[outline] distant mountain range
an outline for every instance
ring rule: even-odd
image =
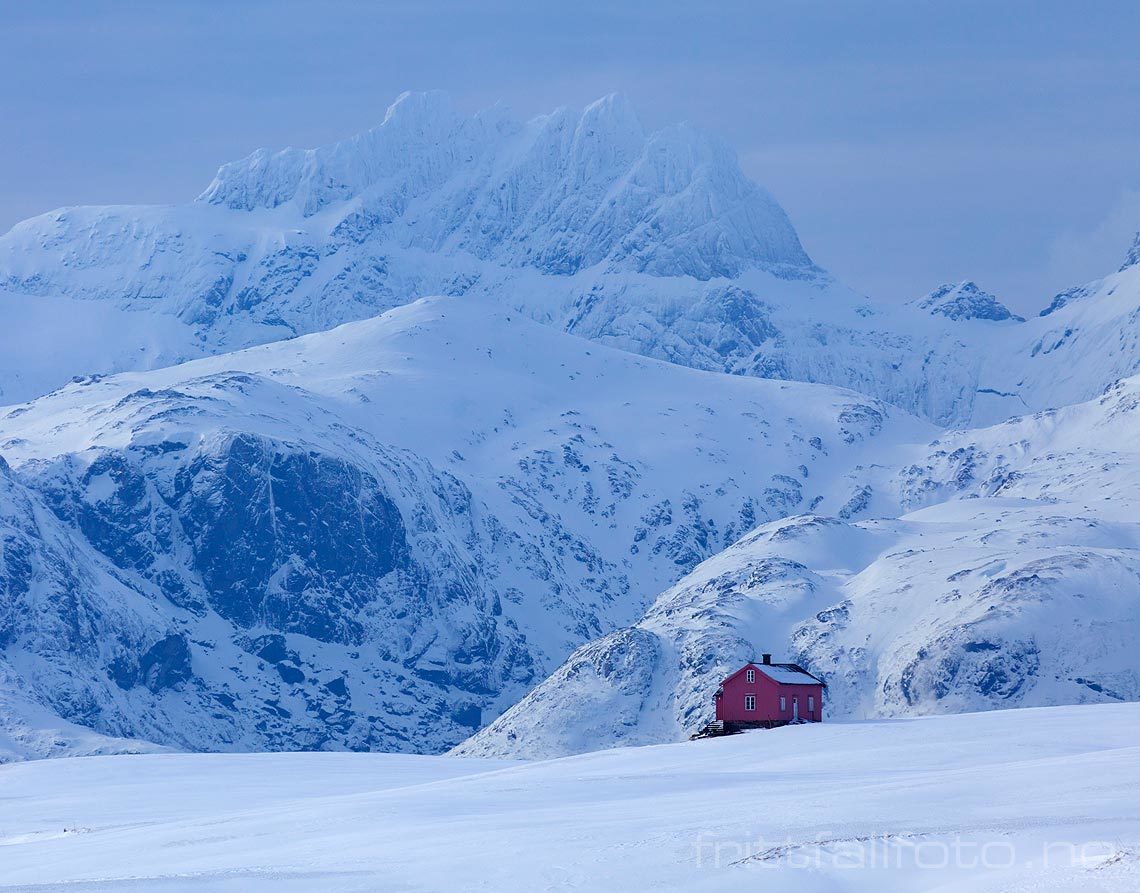
[[[1139,665],[1130,648],[1140,607],[1135,565],[1135,380],[1140,370],[1140,267],[1131,255],[1119,272],[1046,301],[1040,315],[1024,321],[971,281],[942,287],[905,307],[883,306],[853,292],[811,261],[776,200],[742,175],[730,148],[685,124],[647,135],[621,96],[522,123],[500,108],[465,118],[440,94],[404,94],[375,130],[318,150],[261,151],[224,167],[198,200],[184,206],[68,208],[23,222],[0,242],[0,572],[0,756],[91,752],[149,742],[193,749],[342,748],[437,751],[451,747],[493,755],[563,753],[625,741],[672,740],[700,721],[717,674],[762,648],[795,659],[828,677],[832,715],[886,715],[1139,697]]]

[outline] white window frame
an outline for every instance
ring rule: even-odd
[[[814,696],[808,696],[808,708],[809,712],[814,712],[815,705]]]
[[[786,712],[786,697],[782,695],[780,697],[780,712]]]
[[[754,694],[746,694],[744,700],[744,709],[748,712],[754,712],[756,708],[756,698]]]
[[[746,672],[746,682],[750,684],[755,683],[755,671],[752,669],[748,669]]]

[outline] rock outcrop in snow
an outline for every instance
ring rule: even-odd
[[[991,294],[981,289],[973,281],[964,281],[956,284],[944,284],[930,293],[918,302],[918,307],[931,313],[941,315],[953,320],[985,320],[997,322],[1008,321],[1025,322],[1023,318],[1013,314]]]
[[[1140,265],[1140,230],[1135,235],[1131,246],[1127,254],[1123,263],[1118,272],[1123,272],[1133,266]]]

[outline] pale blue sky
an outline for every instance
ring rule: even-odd
[[[157,2],[0,2],[0,162],[5,173],[0,199],[0,227],[64,204],[185,201],[203,189],[218,165],[264,145],[317,145],[373,126],[393,97],[405,89],[444,88],[469,112],[501,99],[525,116],[587,101],[617,89],[629,95],[647,127],[686,119],[719,133],[737,148],[744,168],[784,203],[813,258],[859,289],[891,300],[916,297],[943,280],[974,278],[1019,310],[1036,310],[1055,290],[1116,268],[1140,219],[1140,5],[1131,1],[877,0],[873,2],[530,2]]]

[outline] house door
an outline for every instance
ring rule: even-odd
[[[792,701],[793,713],[793,721],[798,721],[799,718],[798,713],[798,697],[793,697]]]

